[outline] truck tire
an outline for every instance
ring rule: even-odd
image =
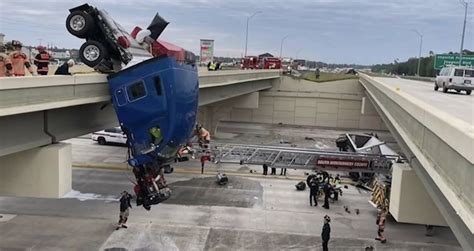
[[[436,82],[435,81],[434,87],[434,91],[438,91],[439,88]]]
[[[445,85],[445,83],[443,83],[443,93],[447,93],[448,91],[448,90]]]
[[[469,95],[471,95],[472,90],[471,92],[471,90],[466,90],[466,94]]]
[[[91,40],[85,42],[80,48],[79,52],[79,56],[82,62],[88,66],[93,68],[99,64],[103,59],[108,58],[108,54],[107,50],[104,45],[97,41]]]
[[[97,140],[98,144],[101,145],[105,145],[107,143],[104,137],[99,137]]]
[[[95,29],[95,25],[94,20],[91,15],[82,11],[75,11],[71,13],[67,16],[66,23],[66,27],[69,33],[79,38],[87,38]]]

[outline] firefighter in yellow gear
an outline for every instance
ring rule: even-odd
[[[37,67],[37,73],[40,75],[47,75],[48,73],[48,68],[50,57],[49,53],[47,52],[45,47],[43,46],[38,46],[37,48],[39,52],[35,57],[34,59],[34,63]]]
[[[26,54],[21,51],[22,45],[20,41],[14,40],[12,42],[12,46],[14,50],[9,54],[9,58],[12,69],[12,75],[15,76],[25,76],[25,66],[29,71],[32,75],[36,75],[35,74],[32,67]]]
[[[10,76],[12,68],[10,60],[7,54],[5,53],[6,49],[4,45],[0,44],[0,77]]]

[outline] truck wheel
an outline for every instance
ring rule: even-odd
[[[466,90],[466,94],[469,95],[471,95],[472,90],[471,92],[471,90]]]
[[[448,90],[445,85],[445,83],[443,83],[443,93],[447,93],[448,91]]]
[[[87,38],[87,37],[95,28],[95,24],[93,19],[91,15],[82,11],[75,11],[71,13],[67,16],[66,23],[66,27],[69,33],[79,38]]]
[[[100,43],[98,41],[90,40],[89,40],[82,45],[79,51],[79,56],[82,62],[88,66],[93,68],[94,67],[98,65],[102,60],[108,57],[108,53],[106,48]]]
[[[434,91],[438,91],[439,88],[436,82],[435,81],[434,87]]]
[[[97,140],[99,145],[105,145],[106,143],[106,142],[105,138],[101,137],[100,136]]]

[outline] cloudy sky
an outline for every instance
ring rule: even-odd
[[[279,56],[281,38],[289,34],[283,45],[283,56],[295,57],[332,63],[347,63],[370,64],[391,62],[395,59],[405,60],[418,55],[419,36],[411,30],[417,28],[423,35],[423,55],[428,55],[429,51],[440,52],[459,51],[461,38],[464,9],[459,0],[271,0],[105,0],[90,0],[89,3],[102,9],[106,9],[113,18],[128,30],[136,25],[147,26],[157,11],[170,23],[161,38],[197,53],[199,52],[199,40],[203,38],[215,39],[215,55],[238,57],[243,54],[245,45],[245,30],[247,17],[258,10],[262,12],[250,20],[248,51],[248,55],[269,52]],[[27,44],[52,43],[58,47],[79,48],[83,41],[68,34],[64,24],[70,8],[85,3],[79,0],[0,0],[0,32],[6,34],[6,40],[17,39]],[[471,5],[468,14],[465,44],[465,48],[474,50],[474,1]]]

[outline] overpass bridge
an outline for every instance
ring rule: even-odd
[[[406,222],[437,225],[449,225],[455,234],[462,247],[466,250],[474,250],[474,183],[474,99],[470,96],[454,93],[448,94],[433,91],[433,83],[403,79],[372,77],[360,73],[360,83],[365,87],[367,95],[404,152],[411,167],[399,168],[394,168],[392,176],[392,188],[390,202],[390,213],[400,222]],[[432,208],[438,208],[438,212]]]
[[[433,92],[431,83],[401,79],[372,77],[361,73],[359,81],[364,88],[366,96],[374,106],[410,161],[408,166],[398,165],[393,171],[390,211],[397,221],[433,225],[449,225],[465,250],[474,250],[473,238],[474,226],[473,218],[474,186],[472,182],[474,175],[474,99],[470,96]],[[11,168],[0,168],[0,194],[27,196],[59,197],[71,187],[70,146],[50,143],[84,134],[116,124],[115,114],[109,102],[110,98],[105,76],[95,74],[70,77],[57,76],[1,79],[0,86],[0,164]],[[280,75],[278,71],[222,71],[222,72],[200,72],[200,106],[206,105],[271,88],[279,81]]]
[[[117,119],[110,102],[110,98],[106,76],[102,74],[89,74],[85,75],[32,77],[3,78],[0,83],[0,153],[0,157],[10,154],[49,144],[117,125]],[[239,96],[256,92],[273,87],[272,81],[279,79],[279,70],[241,71],[233,71],[199,72],[200,88],[199,105],[203,106]]]

